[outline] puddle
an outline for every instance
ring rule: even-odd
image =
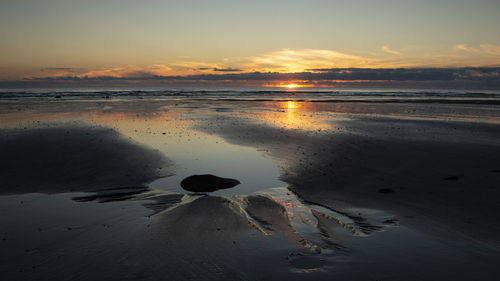
[[[193,140],[190,144],[170,142],[168,146],[163,148],[161,146],[159,150],[169,157],[176,164],[175,175],[159,179],[148,185],[155,189],[181,193],[190,193],[181,188],[180,183],[186,177],[197,174],[211,174],[222,177],[233,178],[238,180],[242,183],[230,189],[219,190],[209,194],[216,196],[227,195],[236,195],[249,194],[272,187],[283,186],[287,184],[278,180],[279,170],[275,163],[272,159],[264,157],[261,153],[251,148],[244,147],[230,144],[217,137],[212,136],[201,133],[197,133],[201,139]]]

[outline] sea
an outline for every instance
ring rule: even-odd
[[[363,88],[359,89],[353,88],[297,88],[293,89],[281,88],[248,87],[216,88],[209,87],[149,88],[125,87],[115,88],[75,88],[53,89],[0,89],[0,100],[9,100],[28,99],[43,100],[60,99],[85,100],[108,99],[190,99],[213,100],[233,100],[266,101],[286,100],[320,102],[353,102],[416,103],[441,103],[474,104],[496,105],[500,104],[500,90],[471,90],[415,89],[371,89]]]

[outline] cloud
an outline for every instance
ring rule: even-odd
[[[240,69],[228,68],[213,68],[213,71],[222,72],[239,72],[244,71]]]
[[[311,69],[311,71],[289,73],[267,72],[235,73],[204,74],[190,75],[176,75],[162,76],[143,73],[142,77],[133,72],[134,75],[126,77],[108,76],[86,76],[44,77],[28,79],[17,84],[17,86],[29,85],[44,86],[70,85],[75,86],[100,86],[104,85],[119,86],[135,85],[148,86],[266,86],[280,85],[286,82],[291,82],[295,84],[321,86],[327,86],[382,87],[408,86],[413,87],[420,85],[426,88],[432,87],[439,88],[487,88],[496,89],[500,88],[500,67],[467,67],[465,68],[327,68]]]
[[[464,44],[459,44],[455,46],[454,45],[453,50],[458,51],[467,51],[467,52],[471,50]]]
[[[500,57],[500,45],[485,44],[481,44],[480,46],[479,44],[479,49],[482,53],[498,57]]]
[[[267,53],[247,58],[242,60],[241,64],[244,69],[252,69],[253,71],[268,72],[299,72],[313,68],[351,67],[369,67],[375,65],[377,60],[359,56],[347,54],[331,50],[311,49],[300,49],[296,50],[292,49],[284,49]]]
[[[429,48],[413,47],[415,48],[407,48],[405,52],[398,56],[389,56],[381,57],[378,61],[379,67],[384,68],[396,67],[411,68],[421,67],[431,68],[442,67],[440,68],[453,67],[495,67],[500,66],[500,46],[491,44],[482,44],[474,46],[463,44],[458,44],[442,50],[433,50]]]
[[[332,69],[311,69],[311,71],[322,72],[323,76],[317,75],[316,78],[322,77],[325,80],[338,80],[351,81],[355,80],[374,81],[442,81],[465,80],[476,80],[488,77],[495,80],[500,80],[500,68],[379,68],[375,69],[371,68],[359,69],[354,68],[344,69]]]
[[[308,68],[337,67],[366,67],[375,66],[377,60],[359,56],[347,54],[332,50],[310,49],[283,49],[275,51],[269,52],[253,56],[243,57],[234,57],[224,58],[217,62],[212,63],[195,61],[177,61],[169,64],[172,69],[177,71],[181,74],[195,74],[195,71],[206,71],[211,70],[215,72],[237,72],[245,70],[251,72],[301,72]]]
[[[169,64],[173,70],[171,74],[182,75],[192,75],[200,73],[200,70],[202,73],[231,72],[240,72],[244,70],[237,68],[230,67],[225,63],[230,61],[224,58],[223,63],[211,63],[195,61],[177,61]]]
[[[46,68],[41,68],[41,71],[73,71],[74,69],[75,68],[63,67],[44,67]]]
[[[481,44],[477,47],[470,47],[464,44],[458,44],[453,47],[453,50],[458,51],[463,51],[468,52],[472,54],[486,56],[491,56],[499,58],[500,56],[500,45],[486,44]]]
[[[57,77],[64,76],[68,76],[75,75],[82,71],[81,69],[78,69],[70,67],[42,67],[44,68],[40,68],[40,72],[50,76]]]
[[[218,64],[209,62],[191,61],[175,61],[168,64],[175,72],[179,74],[183,74],[196,73],[196,71],[200,70],[204,71],[206,70],[210,70],[214,68],[220,67]]]
[[[500,45],[484,44],[476,46],[468,46],[464,44],[459,44],[451,47],[453,51],[434,53],[426,52],[416,49],[407,49],[404,54],[391,49],[386,45],[381,47],[384,52],[391,54],[382,56],[380,52],[365,56],[349,54],[333,50],[315,49],[282,49],[253,56],[224,58],[214,62],[206,62],[191,60],[182,60],[144,66],[131,65],[89,70],[69,67],[46,67],[33,72],[22,78],[49,78],[62,77],[91,78],[104,80],[114,78],[124,78],[121,80],[135,81],[136,79],[163,80],[174,81],[173,77],[180,81],[188,81],[183,77],[201,75],[218,75],[235,74],[226,79],[240,81],[250,73],[282,73],[286,74],[283,79],[300,79],[289,75],[297,72],[301,76],[309,76],[304,80],[311,79],[352,79],[349,77],[357,77],[362,80],[393,80],[399,77],[405,77],[411,80],[437,80],[449,75],[450,71],[438,71],[436,67],[444,68],[470,66],[478,67],[483,66],[500,66]],[[215,81],[224,76],[199,78]],[[304,74],[310,72],[322,74],[317,77],[311,74]],[[374,73],[373,69],[385,69]],[[278,75],[271,75],[271,79],[275,79]],[[395,70],[397,68],[403,68],[408,70]]]
[[[91,78],[100,77],[112,77],[116,78],[127,77],[133,77],[156,76],[160,76],[169,75],[172,69],[168,66],[161,64],[156,64],[146,67],[131,66],[119,67],[108,68],[106,69],[94,70],[76,75],[79,77],[87,77]]]
[[[401,52],[390,49],[388,45],[383,45],[381,48],[381,50],[387,53],[394,55],[402,55],[402,53]]]

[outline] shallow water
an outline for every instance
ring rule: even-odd
[[[274,160],[264,156],[259,152],[251,148],[230,144],[218,137],[197,132],[197,139],[192,139],[187,147],[184,143],[176,143],[167,138],[167,142],[171,142],[168,147],[158,147],[159,150],[170,158],[176,165],[175,175],[170,177],[161,178],[148,185],[151,187],[157,189],[181,193],[190,193],[180,188],[180,182],[186,177],[197,174],[211,174],[219,176],[237,179],[242,183],[233,188],[221,190],[211,193],[214,195],[235,195],[250,194],[254,192],[272,187],[285,186],[284,182],[278,180],[279,170]],[[195,130],[187,133],[194,134]]]

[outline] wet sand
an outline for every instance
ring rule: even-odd
[[[7,280],[108,280],[113,277],[128,280],[420,280],[495,280],[499,273],[496,265],[500,259],[498,183],[500,179],[500,120],[497,106],[472,105],[386,104],[183,100],[112,100],[108,101],[2,102],[0,108],[0,149],[4,157],[0,160],[0,205],[4,216],[0,219],[1,239],[0,270]],[[242,185],[207,196],[183,191],[177,175],[210,173],[243,181]]]
[[[85,191],[96,191],[106,189],[139,188],[155,179],[167,176],[171,174],[168,170],[172,164],[166,157],[156,151],[140,146],[125,138],[112,129],[76,123],[70,124],[61,123],[33,128],[24,127],[20,128],[6,129],[0,131],[0,153],[2,157],[0,164],[0,176],[2,183],[1,194],[78,192]]]
[[[340,133],[295,131],[287,132],[281,128],[258,124],[239,118],[219,119],[217,127],[213,132],[223,136],[233,142],[263,148],[273,157],[280,160],[284,167],[281,179],[289,184],[291,189],[304,200],[321,204],[333,209],[340,210],[351,207],[360,207],[386,210],[396,214],[402,224],[416,227],[423,231],[442,234],[454,239],[463,235],[465,239],[475,239],[488,242],[498,248],[500,227],[492,222],[500,219],[498,209],[500,151],[500,131],[498,125],[464,122],[427,120],[412,120],[362,116],[351,120],[336,121],[335,125],[340,129]]]

